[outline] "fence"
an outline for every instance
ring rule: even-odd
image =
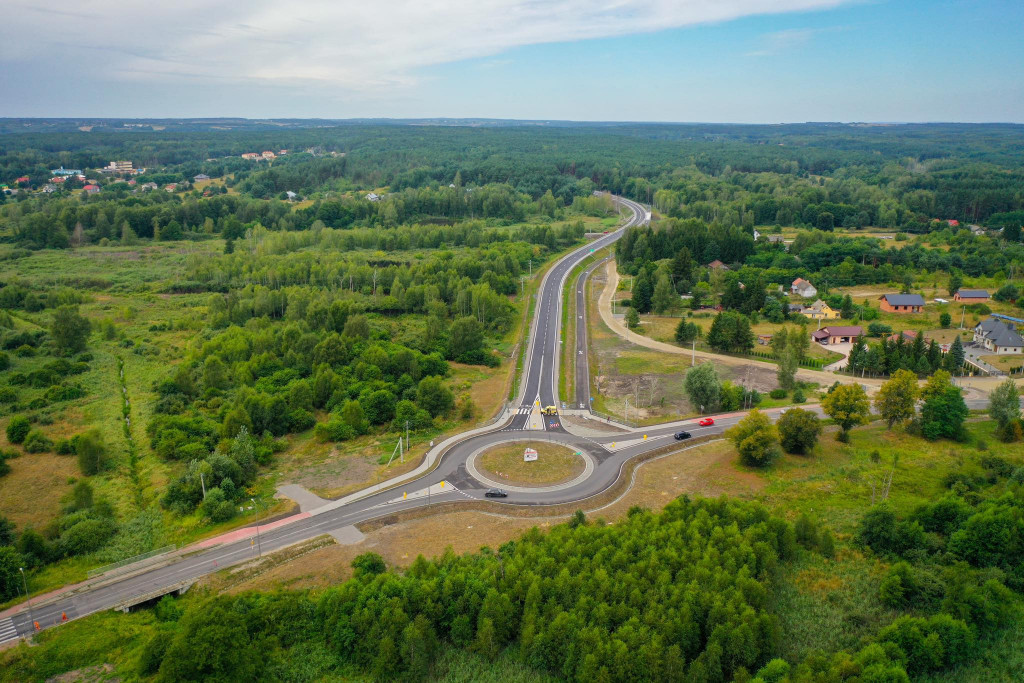
[[[127,558],[123,560],[94,569],[87,572],[87,578],[91,579],[103,574],[109,573],[118,574],[117,570],[126,568],[132,565],[175,550],[177,546],[173,544],[144,553]]]

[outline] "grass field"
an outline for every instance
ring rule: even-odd
[[[481,454],[478,465],[484,475],[501,483],[523,486],[542,486],[558,484],[569,481],[580,474],[584,468],[584,460],[572,449],[546,441],[537,441],[525,440],[511,444],[504,444],[490,448]],[[527,447],[537,451],[537,461],[524,462],[524,451]]]

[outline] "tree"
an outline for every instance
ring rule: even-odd
[[[718,405],[720,399],[721,385],[713,363],[705,362],[692,368],[686,373],[684,385],[691,404],[702,412],[714,410]]]
[[[950,273],[947,289],[950,296],[954,295],[963,286],[963,279],[959,272],[955,271]]]
[[[362,402],[364,405],[364,410],[367,420],[372,424],[377,425],[389,422],[394,418],[396,399],[394,394],[385,389],[380,389],[369,394]]]
[[[28,418],[23,415],[15,415],[9,422],[6,428],[6,433],[8,441],[13,444],[22,444],[31,429],[31,423]]]
[[[343,328],[342,335],[346,337],[362,339],[368,339],[370,334],[370,329],[368,319],[363,315],[353,315],[348,318]]]
[[[779,419],[776,424],[780,437],[781,446],[786,451],[790,453],[806,454],[812,451],[822,430],[821,421],[812,411],[796,408],[789,408]]]
[[[626,310],[625,317],[625,322],[628,329],[636,329],[640,324],[640,319],[636,309],[631,306]]]
[[[450,389],[445,385],[440,377],[430,376],[421,379],[417,388],[417,403],[424,409],[429,412],[431,416],[448,415],[454,406],[454,396]]]
[[[946,357],[946,367],[952,373],[959,375],[965,362],[965,353],[959,335],[954,340]]]
[[[843,319],[852,319],[856,313],[856,308],[850,295],[846,294],[842,300],[841,305],[841,312],[840,314]]]
[[[693,310],[699,310],[704,304],[704,303],[712,298],[713,292],[711,286],[706,282],[699,282],[691,289],[691,298],[690,305]]]
[[[824,398],[821,405],[826,414],[835,421],[840,428],[840,440],[846,442],[849,438],[849,430],[853,427],[868,422],[870,414],[870,402],[862,386],[858,384],[848,384],[835,387]]]
[[[798,367],[797,353],[794,349],[787,347],[778,358],[777,375],[777,379],[780,387],[788,391],[795,385],[795,377]]]
[[[357,434],[365,434],[368,428],[368,424],[362,406],[358,401],[352,400],[347,400],[342,408],[341,415],[342,421],[346,424]]]
[[[929,378],[920,393],[923,400],[926,400],[932,397],[941,395],[953,386],[950,373],[944,370],[938,370]]]
[[[91,331],[91,325],[88,319],[79,314],[77,306],[69,305],[59,306],[54,315],[51,327],[51,334],[59,350],[64,353],[76,353],[85,349],[87,339]]]
[[[940,438],[959,439],[963,438],[963,424],[969,412],[962,396],[962,391],[957,387],[951,386],[939,394],[932,394],[923,404],[921,414],[921,426],[923,437],[933,440]]]
[[[888,428],[891,429],[895,423],[911,419],[915,414],[918,395],[917,377],[914,373],[907,370],[897,370],[892,374],[890,379],[882,385],[875,397],[874,402],[875,408],[887,423]]]
[[[675,307],[679,300],[678,296],[675,292],[667,275],[663,273],[659,277],[653,293],[651,303],[655,312],[659,314],[663,314]]]
[[[640,313],[647,313],[651,310],[651,306],[653,293],[653,287],[649,275],[645,269],[641,269],[633,284],[631,296],[631,305]]]
[[[106,450],[101,432],[96,428],[92,428],[76,437],[75,442],[79,466],[84,475],[93,475],[99,472],[104,467],[106,459]]]
[[[469,358],[484,351],[484,327],[475,316],[462,316],[453,321],[450,331],[450,341],[448,351],[448,357],[454,360],[462,358]]]
[[[724,311],[715,317],[707,336],[707,342],[714,350],[722,352],[737,351],[746,351],[754,347],[755,338],[750,328],[749,320],[743,315],[734,311]]]
[[[0,546],[0,600],[7,601],[21,593],[21,578],[19,568],[21,566],[22,560],[18,552],[12,546]]]
[[[687,345],[700,338],[701,330],[697,324],[681,319],[676,328],[674,337],[677,343],[681,345]]]
[[[944,312],[940,314],[940,326],[945,329],[950,327],[951,323],[951,316],[948,312]]]
[[[766,416],[757,409],[753,409],[749,414],[733,427],[726,431],[726,435],[735,445],[741,457],[741,461],[748,466],[765,466],[771,463],[780,453],[779,432]]]
[[[1014,379],[1008,378],[998,385],[989,395],[989,414],[997,423],[1000,428],[1004,428],[1007,424],[1020,418],[1020,394]]]
[[[216,681],[254,680],[261,669],[261,649],[253,646],[248,633],[243,613],[234,608],[232,599],[227,597],[217,597],[195,606],[186,612],[179,622],[160,665],[158,680],[165,681],[199,680]]]

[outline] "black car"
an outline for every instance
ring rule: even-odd
[[[691,438],[691,434],[686,431],[681,431],[674,434],[675,440],[683,440]]]
[[[503,498],[508,496],[507,492],[501,489],[497,488],[491,488],[486,491],[485,496],[490,497]]]

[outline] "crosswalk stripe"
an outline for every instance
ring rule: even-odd
[[[9,617],[4,619],[0,620],[0,643],[15,639],[19,636],[15,627],[12,619]]]

